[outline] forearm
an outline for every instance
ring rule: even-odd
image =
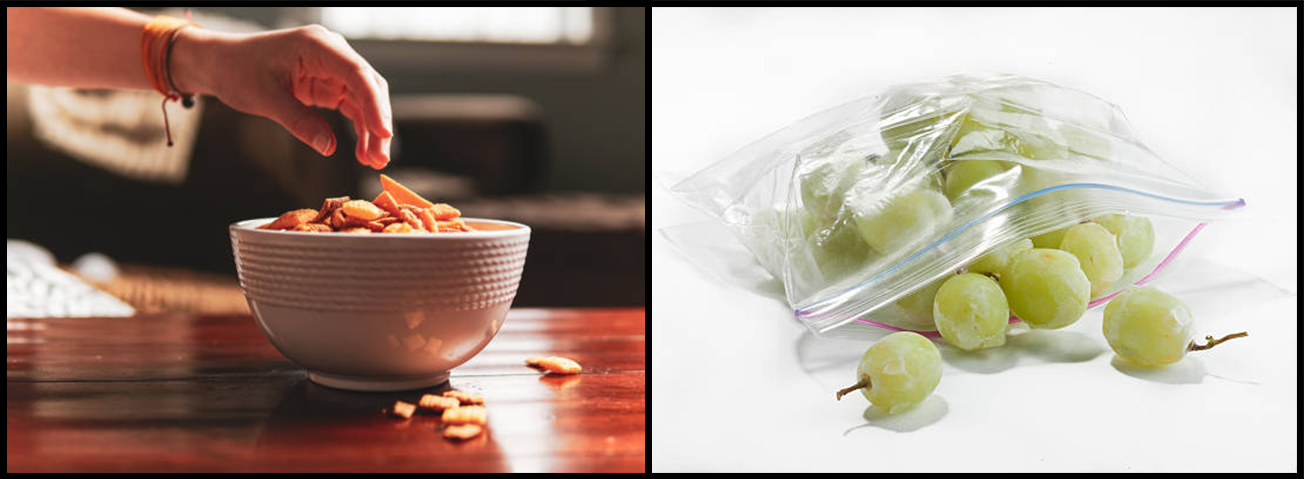
[[[7,73],[10,80],[45,84],[94,88],[150,89],[150,85],[141,67],[140,41],[144,25],[151,17],[120,8],[7,8]]]

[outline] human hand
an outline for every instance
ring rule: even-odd
[[[358,139],[355,153],[359,162],[378,170],[384,168],[390,160],[389,151],[392,135],[392,116],[386,80],[349,46],[342,36],[318,25],[247,35],[215,32],[187,27],[174,46],[172,72],[175,83],[181,91],[212,95],[236,110],[269,118],[279,123],[299,140],[326,156],[334,153],[338,142],[328,123],[309,107],[319,107],[338,110],[351,121]]]

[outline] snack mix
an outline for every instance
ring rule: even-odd
[[[356,200],[346,196],[326,199],[320,210],[300,209],[287,212],[257,229],[305,232],[330,232],[364,234],[377,233],[439,233],[476,231],[460,218],[460,211],[447,204],[430,202],[385,175],[380,175],[384,190],[374,201]]]

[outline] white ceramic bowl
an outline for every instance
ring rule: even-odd
[[[312,382],[340,389],[379,391],[420,389],[443,383],[451,369],[462,364],[484,348],[500,329],[514,297],[525,262],[530,229],[519,223],[469,218],[465,221],[482,231],[466,233],[421,234],[353,234],[256,230],[274,217],[235,222],[229,228],[238,275],[253,315],[273,345],[288,358],[307,369]]]

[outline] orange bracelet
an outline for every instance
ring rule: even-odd
[[[165,120],[165,128],[169,147],[173,145],[170,133],[165,105],[168,100],[180,100],[187,109],[193,105],[193,94],[180,92],[172,81],[168,67],[171,48],[180,29],[192,25],[200,27],[190,21],[190,14],[187,10],[185,20],[162,16],[157,16],[145,25],[141,41],[142,67],[153,88],[164,95],[162,107]]]

